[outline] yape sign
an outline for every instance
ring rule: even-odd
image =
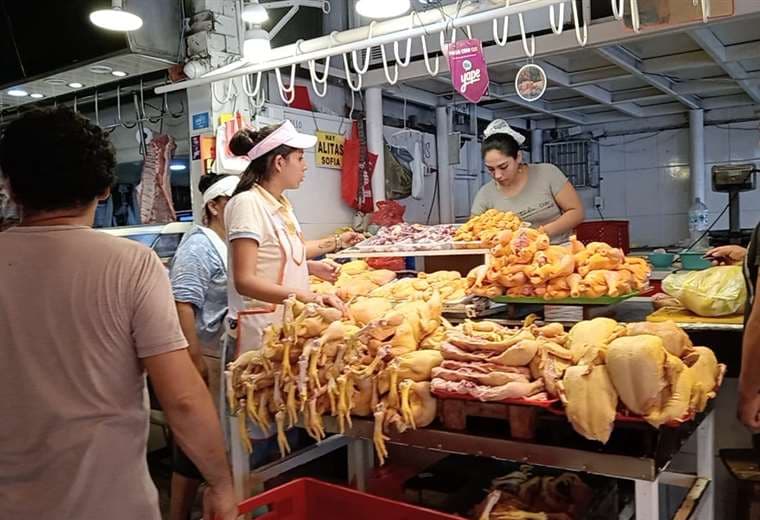
[[[344,147],[344,143],[345,139],[343,135],[327,132],[317,131],[316,134],[318,140],[316,147],[316,166],[321,167],[335,169],[341,169]]]
[[[487,67],[483,54],[481,41],[476,39],[468,39],[451,43],[447,47],[447,54],[453,86],[464,98],[473,103],[478,103],[487,90],[489,82]]]

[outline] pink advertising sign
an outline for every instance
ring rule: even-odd
[[[487,67],[483,54],[481,41],[476,39],[468,39],[451,43],[447,48],[447,53],[453,86],[464,98],[473,103],[477,103],[487,91],[489,82]]]

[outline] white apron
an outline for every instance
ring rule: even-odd
[[[289,234],[281,217],[276,214],[269,214],[277,233],[282,256],[282,260],[278,284],[295,290],[304,291],[309,291],[309,277],[305,243],[300,232],[295,236]],[[260,308],[242,311],[238,312],[237,325],[237,338],[235,351],[230,360],[235,359],[243,352],[261,348],[261,342],[264,329],[269,325],[282,323],[284,307],[281,303],[277,305],[266,305]]]

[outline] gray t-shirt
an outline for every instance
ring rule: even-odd
[[[227,298],[227,272],[222,258],[204,232],[197,225],[185,234],[173,258],[170,276],[174,299],[179,302],[192,304],[196,311],[196,329],[203,353],[210,356],[220,357],[219,340],[224,329],[223,321],[228,309]]]
[[[515,213],[524,221],[530,223],[534,228],[550,223],[561,216],[562,212],[556,201],[556,196],[566,184],[568,180],[565,176],[556,166],[546,163],[539,164],[528,164],[528,181],[519,194],[512,196],[505,195],[500,189],[496,181],[490,181],[481,187],[473,202],[471,214],[475,216],[493,208],[503,211],[510,211]],[[552,242],[559,243],[566,241],[570,235],[566,234],[560,236],[552,237]]]

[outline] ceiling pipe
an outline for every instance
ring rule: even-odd
[[[368,26],[341,32],[334,35],[335,43],[331,43],[331,38],[326,36],[300,42],[300,49],[294,44],[273,49],[267,62],[242,66],[238,63],[225,66],[201,78],[157,87],[155,93],[171,92],[208,84],[217,81],[270,70],[334,56],[407,39],[490,21],[494,19],[560,4],[566,0],[528,0],[516,4],[497,8],[479,9],[472,4],[463,7],[457,18],[455,10],[450,9],[443,15],[437,8],[373,24],[371,39]]]

